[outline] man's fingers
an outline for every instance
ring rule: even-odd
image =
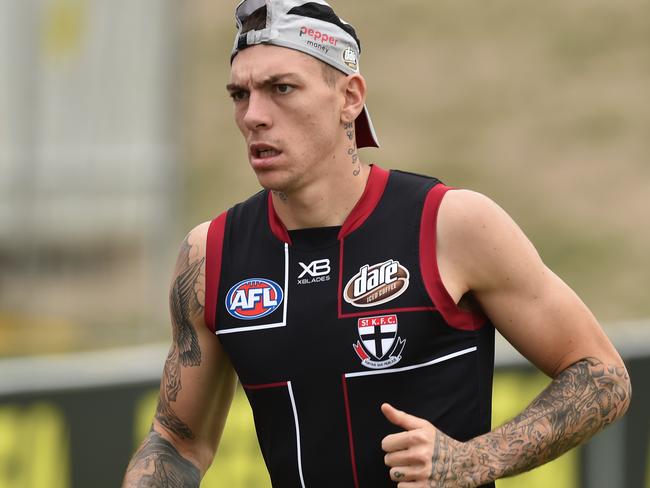
[[[403,449],[399,450],[387,452],[384,457],[384,462],[386,466],[391,467],[407,466],[418,465],[422,464],[422,459],[418,455],[418,451],[411,449]]]
[[[408,481],[404,482],[400,482],[397,484],[397,488],[420,488],[423,486],[421,482],[415,481]]]
[[[428,479],[428,473],[425,472],[424,468],[418,467],[400,466],[390,469],[389,475],[391,480],[398,483],[398,487],[405,487],[416,486],[420,487],[424,486],[423,481]]]
[[[414,481],[417,479],[414,472],[410,467],[404,466],[401,466],[390,469],[389,474],[392,481],[398,482],[403,482]]]
[[[412,430],[430,425],[430,423],[422,418],[417,417],[396,409],[387,403],[381,404],[381,411],[390,422],[407,430]]]
[[[391,434],[385,437],[382,441],[381,446],[384,451],[388,453],[408,449],[412,444],[412,440],[408,432],[399,432],[401,433]]]

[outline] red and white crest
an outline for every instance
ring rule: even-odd
[[[374,369],[378,369],[388,367],[398,362],[401,358],[401,354],[406,341],[398,337],[398,323],[397,314],[360,318],[357,322],[358,332],[360,340],[353,344],[353,348],[361,360],[364,366]]]
[[[384,358],[392,348],[397,334],[397,315],[381,316],[358,319],[358,329],[359,337],[364,347],[375,359],[380,360]]]

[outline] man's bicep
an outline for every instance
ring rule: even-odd
[[[620,358],[600,327],[594,316],[576,294],[556,275],[546,267],[533,245],[506,212],[484,196],[475,194],[466,194],[456,197],[456,204],[462,201],[465,218],[459,231],[453,235],[465,250],[456,259],[467,281],[467,286],[501,334],[527,358],[550,376],[554,376],[571,364],[586,357],[595,357],[605,362],[620,362]]]
[[[480,294],[478,298],[485,311],[501,334],[523,355],[550,376],[554,377],[568,366],[579,360],[589,357],[594,357],[608,364],[621,363],[620,358],[591,312],[575,293],[563,281],[547,268],[542,274],[533,278],[528,278],[528,283],[520,287],[505,285],[502,289]]]
[[[172,330],[172,343],[165,365],[161,381],[160,394],[154,425],[182,447],[186,446],[201,465],[209,464],[224,425],[236,383],[236,377],[230,362],[218,339],[206,326],[204,318],[205,296],[205,240],[207,228],[205,224],[193,230],[187,237],[181,247],[169,295]]]
[[[197,344],[201,352],[200,364],[189,366],[183,364],[181,356],[176,345],[171,346],[161,381],[159,401],[155,417],[155,424],[163,428],[181,447],[186,446],[203,466],[210,463],[223,429],[234,393],[237,380],[230,361],[217,339],[208,329],[197,329]]]

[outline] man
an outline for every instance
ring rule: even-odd
[[[624,414],[630,402],[631,387],[623,362],[593,317],[576,295],[542,263],[534,248],[506,213],[481,194],[449,188],[431,178],[368,166],[360,161],[356,148],[378,144],[365,104],[366,82],[358,71],[359,42],[352,27],[341,20],[323,0],[244,0],[237,9],[238,34],[234,45],[229,90],[235,106],[235,120],[247,143],[249,161],[264,191],[191,231],[181,247],[170,295],[174,339],[163,373],[160,398],[152,429],[129,465],[124,486],[198,486],[215,453],[237,381],[241,381],[253,409],[259,441],[274,487],[333,487],[458,487],[493,486],[494,480],[537,467],[579,444]],[[489,430],[495,328],[553,381],[519,416],[499,428]]]

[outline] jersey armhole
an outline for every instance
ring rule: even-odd
[[[467,311],[459,308],[443,284],[438,267],[436,241],[438,212],[443,198],[447,191],[455,189],[439,183],[430,190],[426,196],[421,218],[419,250],[420,265],[423,279],[427,293],[429,297],[446,322],[453,328],[464,330],[477,330],[487,323],[487,318],[484,314]]]
[[[210,222],[206,240],[205,277],[205,304],[204,315],[205,323],[210,331],[216,332],[216,310],[220,279],[224,237],[227,212],[226,211]]]

